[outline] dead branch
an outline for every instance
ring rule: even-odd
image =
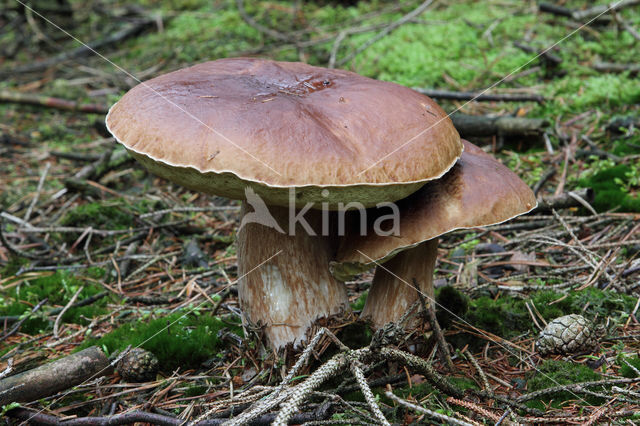
[[[437,420],[442,421],[446,424],[449,424],[461,426],[473,426],[471,423],[465,422],[446,415],[435,412],[427,409],[423,407],[400,398],[390,391],[386,391],[385,394],[386,396],[397,403],[406,407],[424,414],[432,418]]]
[[[620,0],[620,1],[609,3],[611,4],[598,5],[584,10],[580,10],[572,12],[572,18],[576,20],[581,21],[586,19],[590,19],[602,14],[614,12],[622,9],[627,7],[634,6],[640,4],[640,0]]]
[[[94,346],[52,362],[16,375],[0,380],[0,406],[9,404],[13,402],[27,402],[46,397],[84,382],[89,379],[100,375],[109,374],[111,370],[108,359],[100,349]]]
[[[455,127],[463,138],[472,137],[478,137],[498,135],[499,136],[538,136],[542,134],[549,125],[549,121],[542,119],[532,119],[519,117],[501,116],[492,117],[490,116],[475,116],[457,113],[450,116]]]
[[[539,50],[520,42],[514,42],[514,46],[522,50],[527,53],[534,53],[547,64],[553,67],[560,65],[564,61],[560,57],[554,54],[549,50]]]
[[[108,108],[104,106],[96,104],[81,104],[77,102],[64,99],[16,92],[5,90],[0,90],[0,103],[12,103],[34,105],[50,108],[88,113],[105,114],[108,112]]]
[[[439,353],[450,371],[454,371],[454,367],[448,345],[444,337],[444,335],[437,319],[435,311],[435,305],[433,300],[427,301],[423,294],[418,292],[419,299],[426,314],[438,344]],[[420,288],[414,278],[413,283],[416,288]]]
[[[640,382],[640,378],[623,378],[619,379],[611,379],[578,383],[569,384],[551,387],[532,392],[522,395],[515,400],[521,403],[547,395],[565,391],[574,392],[580,392],[590,387],[599,386],[604,386],[620,384],[628,384]]]
[[[592,202],[594,198],[594,191],[590,187],[578,190],[565,192],[557,196],[544,197],[538,201],[538,206],[531,213],[538,213],[555,209],[561,209],[573,207],[579,207],[581,206],[590,209],[592,208],[589,206],[585,206],[585,202],[588,203]]]
[[[65,313],[75,302],[77,298],[84,288],[85,287],[81,285],[68,302],[63,308],[58,315],[54,323],[53,334],[53,339],[59,339],[59,326],[62,319]]]
[[[49,59],[21,66],[16,67],[12,69],[0,70],[0,75],[19,74],[38,72],[43,71],[53,66],[71,59],[87,56],[96,51],[120,42],[130,37],[135,36],[154,23],[154,19],[146,18],[132,25],[126,27],[102,39],[94,41],[67,52],[63,52]]]
[[[615,12],[624,8],[640,4],[640,0],[623,0],[609,4],[598,5],[584,10],[575,10],[553,4],[542,2],[538,5],[540,11],[553,14],[559,16],[567,17],[579,21],[587,20],[598,17],[597,20],[602,21],[609,22],[610,20],[608,16],[598,16],[607,13]]]
[[[534,102],[541,103],[545,102],[545,98],[541,95],[535,94],[491,94],[479,92],[455,92],[449,91],[414,87],[413,89],[434,99],[440,99],[468,101],[508,102]]]
[[[67,420],[51,415],[24,408],[16,408],[5,413],[6,416],[32,424],[51,426],[106,426],[125,425],[137,423],[144,423],[167,426],[178,426],[186,424],[185,420],[160,414],[136,411],[109,416],[81,417]],[[299,424],[316,421],[322,421],[328,419],[332,413],[332,404],[322,404],[313,412],[298,413],[290,419],[293,424]],[[273,421],[276,414],[266,414],[246,424],[252,426],[269,426]],[[229,419],[223,418],[203,420],[192,425],[197,426],[215,426],[224,424]]]
[[[598,71],[603,72],[612,72],[616,73],[629,71],[633,73],[637,73],[640,72],[640,64],[625,64],[621,63],[601,62],[597,62],[592,65],[592,68]]]
[[[32,316],[42,305],[48,301],[48,298],[45,298],[33,307],[31,311],[27,315],[20,319],[16,325],[10,330],[1,336],[0,337],[0,341],[2,341],[9,337],[18,331],[24,322]]]
[[[31,147],[32,143],[22,138],[7,134],[0,129],[0,144],[14,145],[18,145],[24,147]]]

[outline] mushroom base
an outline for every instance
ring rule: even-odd
[[[379,328],[390,322],[397,322],[403,315],[418,299],[418,290],[429,300],[434,298],[433,277],[437,255],[438,238],[420,244],[414,248],[403,251],[382,265],[377,266],[372,284],[361,317],[371,321],[374,328]]]
[[[300,223],[296,224],[294,235],[289,232],[289,208],[269,206],[268,211],[283,231],[247,220],[242,224],[237,236],[239,281],[238,286],[240,304],[243,311],[244,321],[254,326],[261,327],[272,347],[277,350],[292,342],[295,347],[305,340],[307,332],[317,319],[346,312],[349,308],[346,287],[330,275],[328,265],[333,253],[331,238],[320,234],[310,235]],[[310,210],[303,216],[314,231],[321,229],[321,212]],[[244,202],[242,213],[243,219],[247,214],[247,208]]]

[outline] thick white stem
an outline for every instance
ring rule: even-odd
[[[376,267],[374,278],[362,314],[363,318],[370,320],[375,328],[379,328],[389,322],[397,322],[402,316],[418,299],[418,289],[428,301],[434,297],[433,276],[437,255],[438,238],[420,244],[416,247],[403,251],[385,263]]]
[[[289,212],[287,208],[269,206],[268,210],[284,232],[256,223],[245,223],[238,233],[238,273],[240,278],[238,286],[240,303],[246,321],[252,325],[262,327],[272,347],[279,350],[291,342],[296,346],[306,339],[308,330],[317,319],[345,312],[350,308],[344,284],[333,278],[329,271],[329,262],[333,254],[331,239],[322,235],[322,212],[309,210],[303,216],[317,235],[311,235],[298,223],[295,228],[295,235],[290,235],[289,224]],[[243,218],[248,209],[243,204]]]

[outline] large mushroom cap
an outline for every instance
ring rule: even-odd
[[[454,167],[443,178],[428,183],[415,193],[397,203],[399,214],[399,236],[376,235],[369,226],[365,236],[360,235],[358,226],[348,227],[346,235],[342,238],[336,262],[332,263],[332,270],[336,276],[346,277],[372,266],[377,262],[382,263],[402,251],[456,229],[486,226],[503,222],[532,210],[538,204],[531,189],[515,174],[497,160],[469,142],[464,140],[464,153]],[[373,223],[377,217],[391,214],[387,207],[377,210],[368,210],[368,222]]]
[[[136,86],[111,108],[106,121],[109,130],[132,154],[154,173],[192,189],[242,200],[247,185],[273,204],[288,205],[288,188],[297,188],[298,203],[309,201],[334,203],[359,201],[369,206],[402,198],[415,191],[427,181],[442,176],[455,162],[463,150],[459,136],[445,112],[429,98],[400,85],[370,79],[348,71],[319,68],[300,63],[277,62],[259,59],[235,58],[208,62],[160,76]]]

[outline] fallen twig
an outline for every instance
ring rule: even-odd
[[[4,379],[0,381],[0,406],[9,404],[13,402],[29,402],[55,394],[60,391],[70,388],[98,375],[109,374],[111,369],[107,358],[101,350],[94,346],[44,365]]]
[[[538,136],[544,132],[545,128],[549,126],[549,121],[542,119],[531,119],[519,117],[501,116],[494,117],[484,116],[475,116],[458,113],[454,113],[450,117],[455,127],[463,138],[471,137],[500,135],[501,136]]]
[[[34,424],[50,426],[106,426],[125,425],[137,423],[144,423],[167,426],[179,426],[188,424],[182,419],[161,414],[136,411],[108,416],[81,417],[65,420],[58,417],[24,408],[16,408],[5,413],[6,416]],[[311,412],[299,413],[292,417],[292,423],[297,424],[326,420],[331,414],[331,404],[320,405],[316,410]],[[276,414],[266,414],[248,423],[249,426],[269,426],[273,421]],[[224,424],[227,420],[226,418],[205,419],[196,423],[188,423],[194,426],[216,426]]]
[[[53,329],[53,338],[57,340],[59,337],[59,326],[63,316],[66,312],[73,304],[76,300],[79,295],[84,288],[84,286],[80,286],[74,294],[66,305],[65,305],[56,318]]]
[[[597,62],[592,65],[592,68],[598,71],[603,72],[624,72],[629,71],[633,73],[637,73],[640,72],[640,64],[625,64],[621,63],[601,62]]]
[[[436,337],[438,344],[439,353],[450,371],[454,371],[454,366],[451,357],[450,351],[441,328],[438,322],[435,311],[435,303],[431,300],[427,301],[425,297],[419,292],[418,296],[422,305],[423,310],[426,311],[427,317],[431,326],[432,330]],[[420,287],[414,278],[413,283],[416,289]]]
[[[36,305],[35,305],[29,313],[19,320],[17,324],[9,331],[4,334],[0,337],[0,341],[4,340],[12,335],[17,332],[24,322],[32,316],[42,305],[48,301],[48,297],[43,299]]]
[[[437,420],[445,422],[445,424],[449,424],[461,426],[473,426],[471,423],[465,422],[443,414],[432,411],[420,406],[400,398],[394,394],[390,391],[386,391],[385,394],[386,396],[397,403],[413,410],[417,411]]]
[[[74,111],[89,113],[104,114],[108,112],[108,108],[102,105],[94,104],[81,104],[77,102],[64,99],[16,92],[4,90],[0,90],[0,103],[12,103],[34,105],[63,110]]]
[[[640,4],[640,0],[622,0],[609,4],[598,5],[584,10],[574,10],[553,4],[542,2],[538,5],[540,11],[549,13],[559,16],[571,18],[577,21],[582,21],[586,19],[590,19],[606,13],[614,12],[623,8]],[[608,17],[600,16],[597,20],[609,20]]]
[[[555,67],[559,65],[564,61],[560,57],[550,52],[550,50],[539,50],[520,42],[514,42],[514,46],[528,53],[535,53],[539,58],[543,60],[548,64]]]
[[[63,52],[49,59],[17,67],[10,69],[0,70],[0,75],[12,75],[37,72],[40,72],[53,66],[71,59],[87,56],[99,49],[118,43],[132,36],[136,35],[149,26],[156,22],[154,19],[146,18],[132,25],[126,27],[102,39],[88,43],[70,51]]]
[[[594,191],[590,188],[586,188],[573,191],[569,191],[556,196],[544,197],[538,201],[538,206],[531,213],[538,213],[555,209],[561,209],[581,206],[586,208],[594,214],[597,214],[589,204],[594,199]]]
[[[479,92],[454,92],[442,90],[419,88],[413,88],[413,89],[434,99],[465,100],[499,102],[526,102],[530,101],[540,103],[545,102],[545,98],[541,95],[535,94],[491,94]]]
[[[611,379],[578,383],[556,386],[532,392],[522,395],[515,400],[521,403],[547,395],[565,391],[574,392],[579,392],[589,387],[636,383],[640,382],[640,377],[638,378],[631,378]]]

